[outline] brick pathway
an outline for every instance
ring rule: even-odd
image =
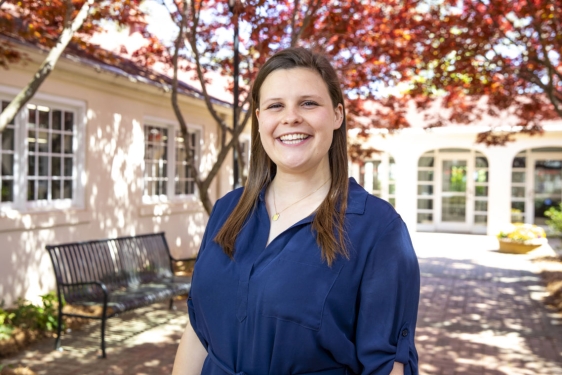
[[[422,293],[418,322],[417,343],[420,356],[420,375],[453,375],[460,374],[501,375],[562,374],[562,321],[559,315],[550,313],[540,302],[544,292],[529,256],[501,254],[493,251],[497,246],[495,239],[483,236],[473,236],[417,233],[413,236],[422,271]],[[165,304],[155,305],[108,320],[107,360],[97,359],[99,340],[99,323],[93,323],[80,331],[68,334],[63,339],[64,352],[52,351],[53,340],[48,340],[37,344],[21,355],[4,360],[2,364],[23,363],[38,374],[69,375],[170,374],[177,344],[187,320],[185,301],[177,301],[177,311],[168,311]]]

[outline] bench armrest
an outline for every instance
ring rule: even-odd
[[[60,283],[59,285],[62,287],[82,286],[93,285],[97,285],[102,291],[106,297],[109,293],[107,288],[105,284],[101,282],[97,281],[93,281],[91,282],[69,283]]]

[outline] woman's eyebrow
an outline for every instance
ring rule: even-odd
[[[311,98],[316,99],[320,99],[321,97],[322,96],[311,94],[306,94],[298,97],[298,99],[302,100],[303,99],[309,99]],[[263,103],[271,101],[281,101],[287,98],[274,97],[276,98],[267,98],[261,101],[263,102]]]

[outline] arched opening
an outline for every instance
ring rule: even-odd
[[[386,200],[394,206],[396,205],[395,188],[395,166],[396,164],[394,158],[387,153],[383,152],[375,155],[363,163],[359,168],[358,182],[370,193],[383,199]]]
[[[421,231],[438,231],[472,233],[485,233],[487,225],[489,175],[487,158],[480,152],[468,149],[451,148],[427,151],[418,159],[417,214],[417,229]]]
[[[562,200],[562,147],[545,147],[524,150],[515,156],[512,163],[511,194],[511,221],[546,226],[545,211],[554,206],[558,206]]]

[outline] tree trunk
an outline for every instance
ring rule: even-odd
[[[74,34],[82,25],[88,14],[90,7],[94,0],[87,0],[84,4],[76,17],[70,25],[66,25],[56,44],[51,50],[48,55],[35,74],[33,78],[28,84],[10,103],[0,115],[0,134],[4,130],[9,123],[13,120],[16,115],[27,103],[35,94],[39,88],[54,68],[60,56],[72,38]]]

